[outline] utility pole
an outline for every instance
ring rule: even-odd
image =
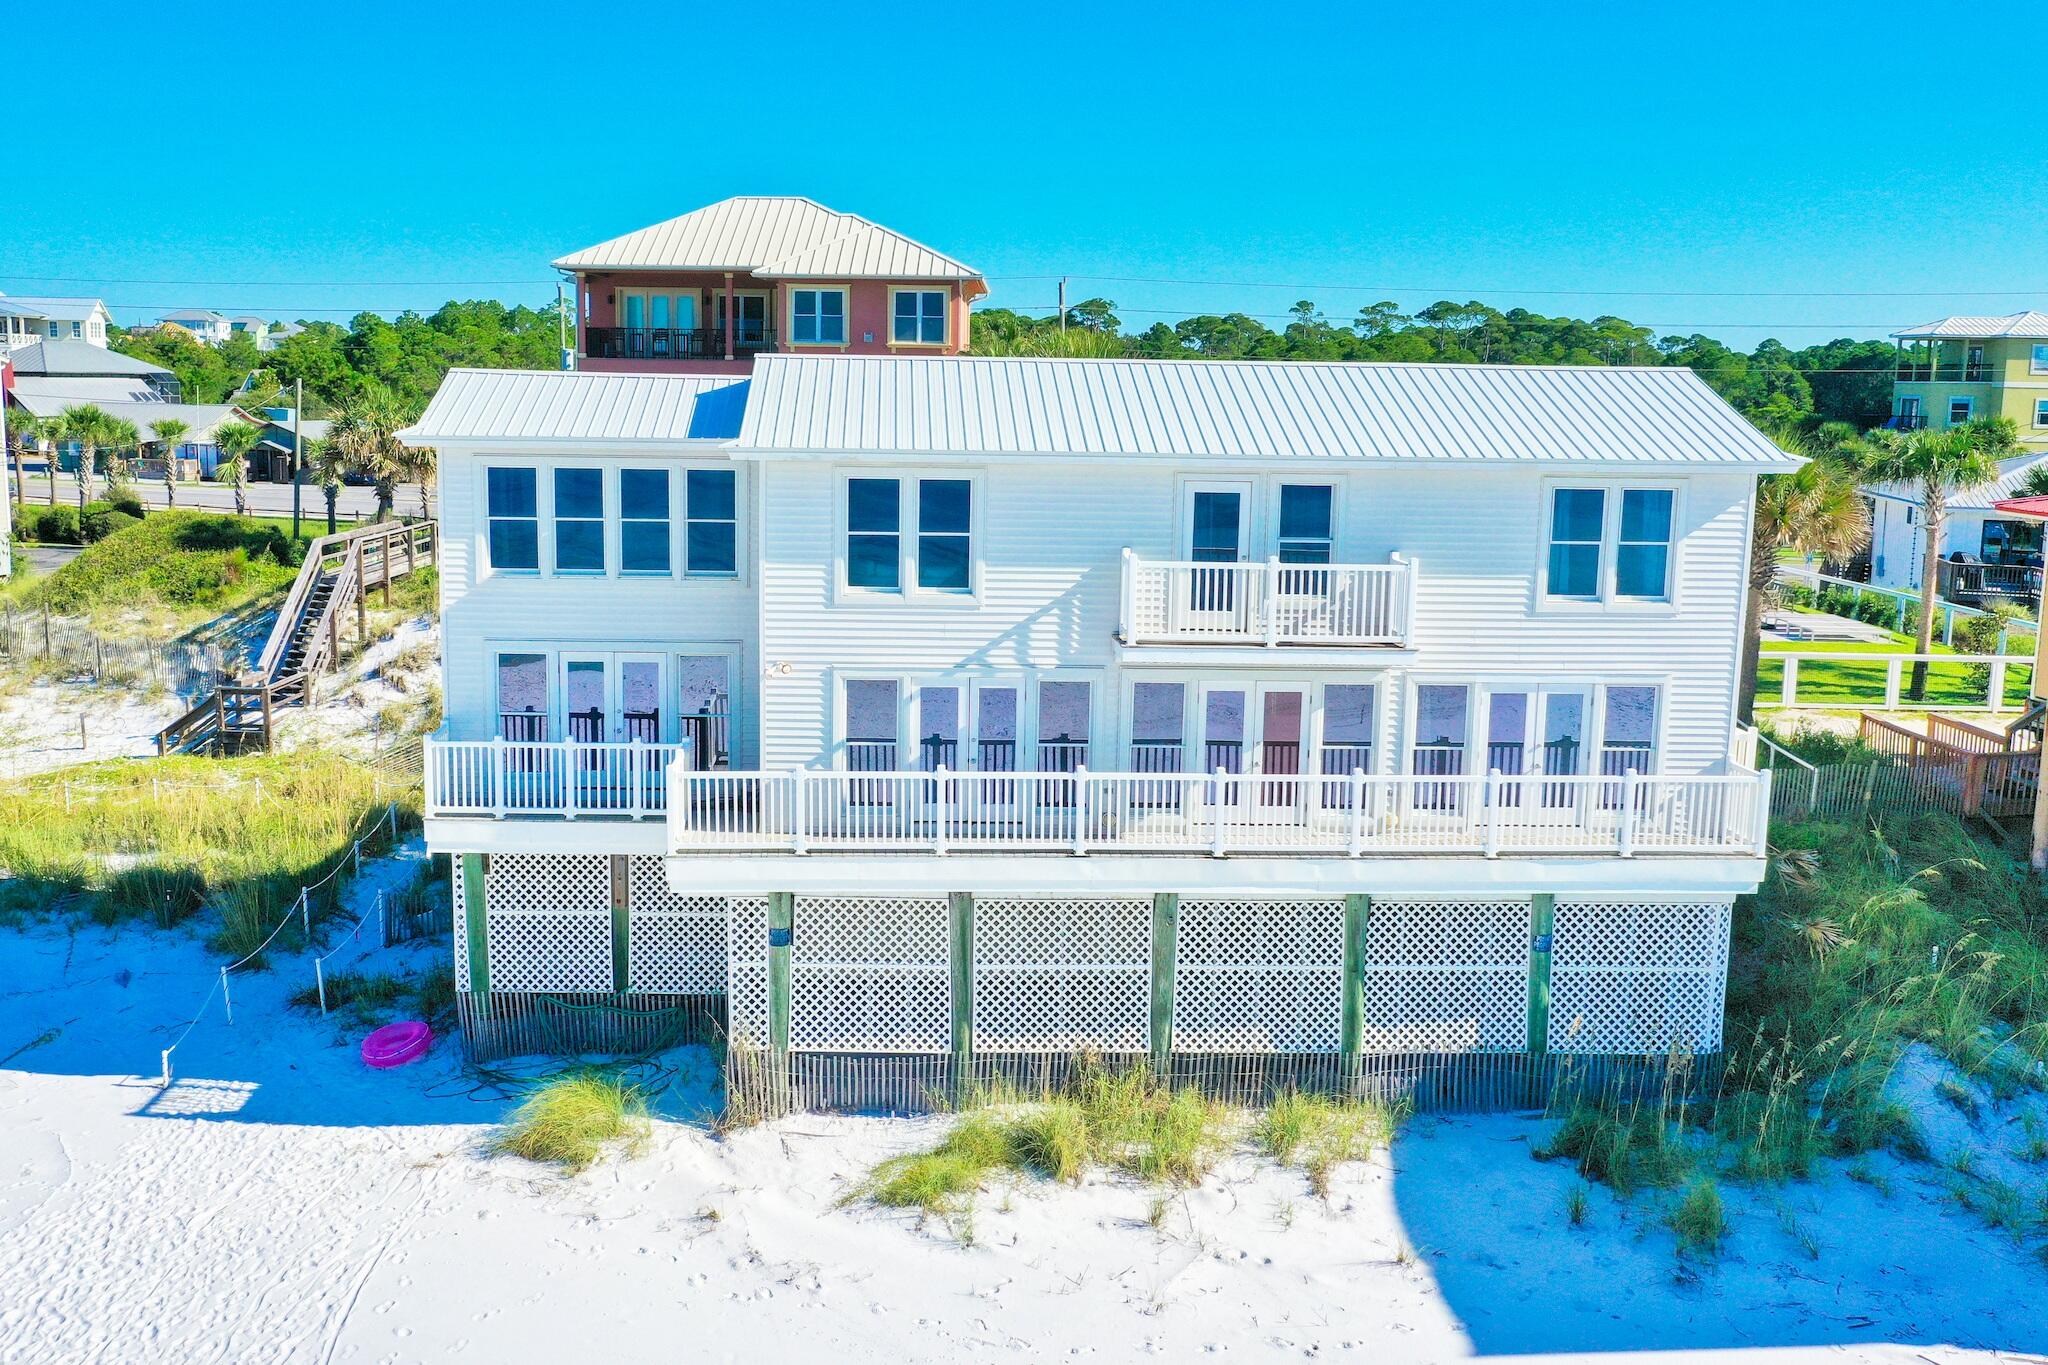
[[[295,541],[301,533],[303,475],[305,463],[304,459],[302,429],[303,413],[303,379],[294,379],[292,474],[292,536]]]
[[[1067,328],[1067,277],[1061,277],[1058,286],[1059,329],[1063,335]]]
[[[564,282],[558,279],[558,298],[557,303],[560,368],[565,372],[573,368],[573,357],[568,338],[568,318]]]

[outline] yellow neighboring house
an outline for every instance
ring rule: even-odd
[[[1925,426],[1941,429],[1982,417],[2006,416],[2015,422],[2020,440],[2035,452],[2048,452],[2048,313],[2033,310],[2002,316],[1952,316],[1892,334],[1901,346],[1895,381],[1892,426],[1905,429]]]

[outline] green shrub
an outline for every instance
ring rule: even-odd
[[[23,511],[23,530],[25,539],[48,544],[80,544],[78,512],[74,507],[59,505],[25,507]]]
[[[147,517],[147,510],[139,495],[132,489],[124,486],[110,490],[106,500],[111,509],[131,517],[138,521]]]
[[[553,1164],[572,1175],[585,1169],[608,1147],[619,1143],[631,1154],[645,1139],[650,1128],[644,1094],[638,1088],[614,1076],[595,1071],[578,1071],[559,1076],[535,1087],[509,1117],[492,1145],[493,1150]]]
[[[1713,1180],[1701,1180],[1690,1186],[1681,1201],[1667,1218],[1677,1237],[1679,1253],[1709,1256],[1718,1253],[1728,1227],[1725,1207]]]
[[[119,510],[107,502],[88,503],[79,518],[79,532],[81,540],[88,545],[96,543],[121,530],[139,523],[141,518]]]

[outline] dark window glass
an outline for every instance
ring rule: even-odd
[[[537,481],[536,471],[529,468],[490,468],[486,470],[488,541],[491,566],[500,570],[538,570]]]
[[[687,506],[686,564],[688,572],[706,574],[732,574],[737,572],[736,472],[728,469],[689,471],[686,478]]]
[[[899,481],[892,479],[857,479],[848,480],[848,586],[893,591],[901,586],[899,561],[901,509]]]
[[[688,565],[690,573],[731,574],[737,572],[736,529],[732,523],[700,522],[691,521],[688,528]]]
[[[621,570],[630,573],[667,573],[670,568],[669,474],[666,470],[626,469],[620,474]]]
[[[597,469],[556,469],[554,476],[555,510],[555,569],[559,572],[602,572],[604,568],[603,501],[603,472]]]

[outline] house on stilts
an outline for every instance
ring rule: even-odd
[[[406,439],[439,448],[446,729],[427,744],[427,840],[456,861],[456,977],[468,1045],[477,1056],[561,1046],[654,1047],[694,1017],[726,1028],[732,1096],[754,1106],[915,1105],[975,1078],[1052,1079],[1083,1053],[1238,1092],[1286,1083],[1399,1089],[1427,1107],[1539,1103],[1563,1066],[1594,1076],[1720,1056],[1732,904],[1763,877],[1770,787],[1734,718],[1755,479],[1796,466],[1687,369],[1038,359],[959,355],[974,271],[858,218],[733,200],[641,234],[634,248],[578,254],[578,353],[607,363],[559,373],[453,371]],[[749,270],[763,301],[721,309],[712,295]],[[637,303],[596,270],[630,264]],[[687,341],[656,335],[653,318],[689,321]],[[657,267],[683,280],[656,306]]]

